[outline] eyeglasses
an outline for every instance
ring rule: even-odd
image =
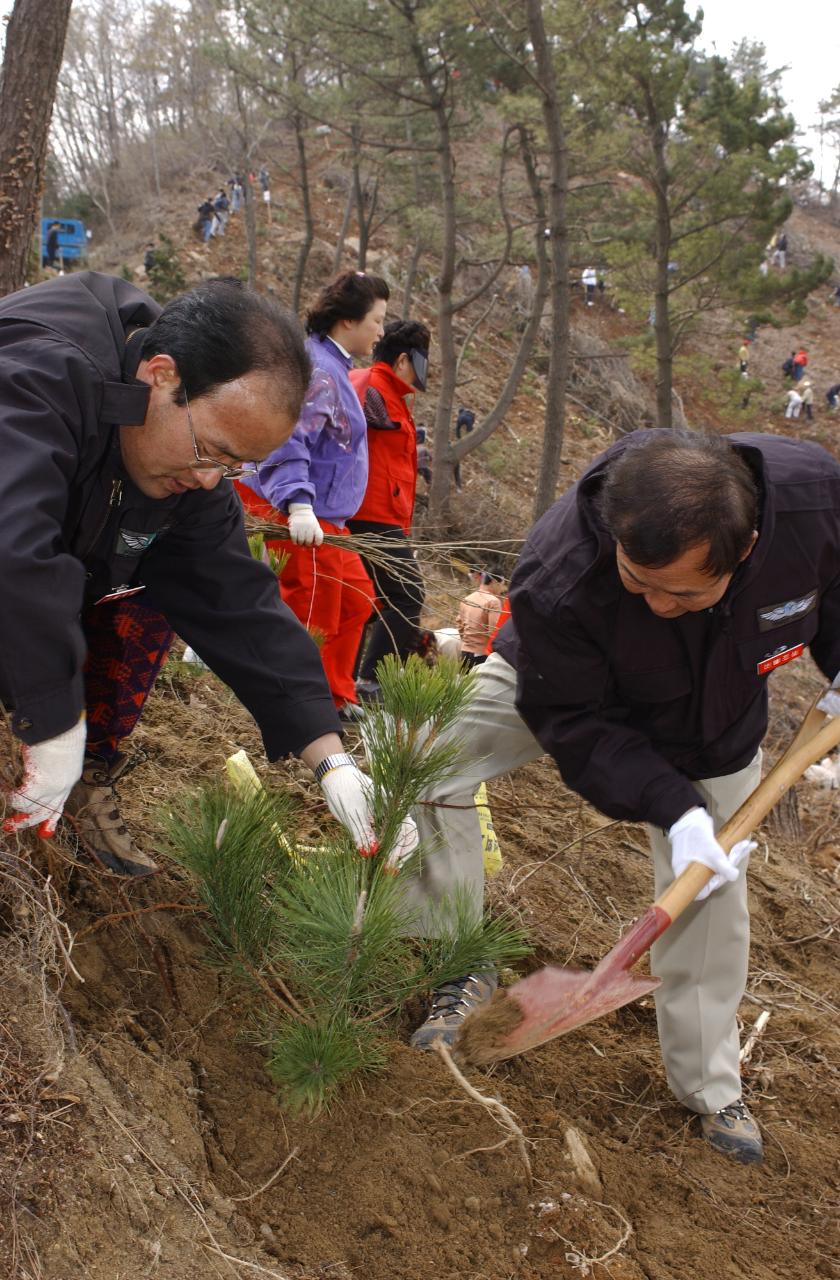
[[[208,458],[199,453],[194,428],[188,396],[184,387],[186,413],[196,460],[189,465],[191,469],[202,470],[216,470],[222,472],[222,478],[233,479],[256,474],[258,465],[254,462],[245,462],[232,466],[219,461]]]

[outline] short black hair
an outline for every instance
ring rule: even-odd
[[[394,320],[385,326],[383,336],[374,347],[372,355],[373,362],[384,362],[393,367],[400,354],[416,350],[428,355],[431,339],[430,331],[424,323],[417,321]]]
[[[633,563],[648,568],[664,568],[690,549],[707,544],[709,549],[702,571],[716,577],[733,572],[749,548],[758,522],[759,492],[751,469],[727,439],[705,433],[662,429],[631,445],[610,464],[596,505],[605,526]]]
[[[275,379],[277,404],[296,420],[311,377],[311,366],[301,327],[295,316],[273,300],[250,289],[236,278],[219,277],[205,282],[168,303],[142,339],[141,360],[157,354],[168,354],[177,366],[181,383],[175,395],[176,404],[185,404],[185,392],[193,401],[212,392],[217,387],[252,372],[263,372]]]
[[[326,336],[340,320],[357,321],[362,320],[372,308],[377,300],[390,300],[390,289],[383,278],[365,272],[347,271],[340,274],[323,287],[306,318],[306,333]]]

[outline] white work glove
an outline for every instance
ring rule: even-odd
[[[343,764],[329,770],[321,780],[322,791],[332,814],[349,831],[362,857],[374,857],[380,848],[374,827],[371,801],[373,788],[372,780],[354,764]],[[411,817],[406,817],[401,824],[386,863],[386,869],[395,873],[417,847],[419,842],[416,825]]]
[[[72,728],[57,736],[32,746],[24,744],[22,748],[24,773],[20,786],[10,794],[7,807],[13,811],[3,822],[3,830],[8,833],[37,825],[39,837],[52,837],[71,789],[82,775],[86,737],[85,719],[84,714]]]
[[[710,868],[716,873],[696,896],[694,901],[702,901],[725,883],[735,881],[738,877],[740,864],[758,845],[748,838],[735,844],[730,853],[726,853],[715,837],[713,821],[707,810],[699,807],[688,811],[668,830],[668,837],[672,848],[671,859],[672,867],[675,877],[679,876],[691,862],[698,862]]]
[[[806,768],[804,776],[810,781],[816,783],[825,790],[831,790],[840,788],[840,760],[827,755],[818,763]]]
[[[830,687],[823,696],[817,703],[817,708],[822,711],[828,716],[833,718],[840,715],[840,673],[835,677]]]
[[[325,536],[311,505],[306,503],[289,503],[289,521],[288,526],[291,541],[297,545],[314,546],[320,546],[323,542]]]

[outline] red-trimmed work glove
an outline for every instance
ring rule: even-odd
[[[3,823],[3,830],[8,833],[36,826],[40,837],[44,838],[52,836],[71,790],[82,774],[86,736],[86,725],[84,714],[72,728],[57,736],[32,746],[22,744],[24,775],[19,787],[10,793],[7,808],[13,812],[8,813]]]
[[[373,786],[372,779],[351,762],[346,762],[330,769],[319,781],[331,814],[349,831],[362,857],[373,857],[378,851],[378,842],[374,826],[371,801]],[[386,864],[389,870],[397,871],[408,856],[416,849],[419,842],[416,825],[410,816],[403,820]]]

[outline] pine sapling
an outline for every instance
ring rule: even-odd
[[[419,939],[419,916],[406,891],[423,851],[397,873],[388,856],[399,825],[426,790],[451,771],[458,750],[457,723],[473,692],[474,678],[450,662],[431,669],[415,658],[403,667],[393,658],[379,668],[383,702],[366,717],[363,730],[372,785],[372,805],[380,844],[377,856],[363,859],[344,830],[329,827],[316,847],[297,843],[293,808],[279,796],[263,791],[209,788],[184,802],[169,826],[175,855],[196,877],[211,919],[210,930],[217,955],[235,972],[246,975],[262,998],[271,1072],[287,1105],[317,1111],[358,1072],[382,1068],[393,1031],[389,1018],[411,996],[471,970],[507,964],[528,952],[521,931],[504,920],[477,915],[465,894],[457,893],[434,912],[434,937]]]

